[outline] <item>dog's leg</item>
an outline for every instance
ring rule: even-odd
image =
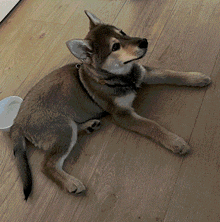
[[[66,136],[64,136],[60,135],[60,132],[57,140],[53,145],[52,149],[47,151],[44,162],[43,161],[42,169],[43,173],[51,179],[58,185],[62,188],[66,189],[69,192],[80,193],[86,189],[82,182],[76,178],[70,175],[63,170],[63,165],[65,160],[71,151],[75,144],[77,139],[77,126],[75,122],[72,122],[71,127],[70,126],[66,126],[62,127],[62,134]]]
[[[202,87],[210,84],[211,82],[211,78],[199,72],[182,72],[169,70],[157,69],[158,68],[143,67],[146,69],[146,73],[143,81],[148,84],[171,84],[178,85],[195,86]]]
[[[172,150],[174,153],[178,153],[182,155],[187,153],[188,151],[189,153],[190,148],[187,144],[182,138],[175,134],[170,132],[160,125],[154,121],[144,118],[135,113],[133,110],[121,109],[112,114],[115,123],[119,126],[132,131],[151,138],[156,142],[160,143],[168,149]]]
[[[89,134],[96,130],[100,129],[101,125],[101,124],[100,120],[96,119],[91,119],[93,120],[90,120],[84,123],[78,125],[78,130],[80,131],[84,131],[84,130]]]

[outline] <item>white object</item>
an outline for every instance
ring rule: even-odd
[[[11,97],[6,97],[6,98],[0,101],[0,130],[5,131],[9,131],[11,126],[13,125],[13,122],[18,113],[20,106],[23,100],[23,99],[17,96],[9,96]]]
[[[7,14],[11,11],[20,0],[0,0],[0,22],[4,19]]]

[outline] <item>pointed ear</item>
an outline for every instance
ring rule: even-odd
[[[70,40],[66,42],[66,44],[68,48],[73,55],[80,60],[84,61],[85,62],[89,61],[86,59],[89,59],[89,55],[91,54],[92,49],[90,45],[88,40],[72,39],[74,40]]]
[[[99,24],[103,24],[103,22],[93,14],[86,10],[85,9],[85,13],[88,17],[90,21],[90,29],[92,29]]]

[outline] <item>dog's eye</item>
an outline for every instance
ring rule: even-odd
[[[112,47],[112,51],[116,51],[120,49],[120,43],[114,43]]]
[[[120,33],[124,36],[126,36],[126,33],[125,32],[121,30]]]

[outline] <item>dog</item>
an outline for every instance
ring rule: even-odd
[[[156,122],[138,115],[132,107],[132,105],[139,87],[143,84],[171,84],[202,87],[211,84],[211,79],[207,76],[198,72],[179,72],[159,69],[143,66],[135,62],[145,56],[148,46],[148,42],[146,38],[131,37],[127,35],[119,28],[104,23],[92,13],[85,11],[90,21],[90,30],[84,39],[75,39],[67,41],[67,46],[72,54],[81,61],[80,63],[70,64],[52,72],[39,81],[27,94],[22,103],[19,111],[10,130],[10,136],[13,143],[14,154],[18,163],[18,168],[23,184],[23,190],[26,201],[32,191],[32,176],[27,157],[26,139],[36,146],[46,151],[44,160],[42,163],[42,172],[59,186],[71,193],[80,193],[87,190],[80,180],[70,175],[63,170],[63,163],[73,148],[77,140],[77,136],[79,132],[85,130],[89,133],[100,128],[100,119],[106,115],[111,115],[114,123],[123,128],[151,138],[155,142],[176,153],[183,155],[190,151],[189,145],[180,137],[161,126]]]

